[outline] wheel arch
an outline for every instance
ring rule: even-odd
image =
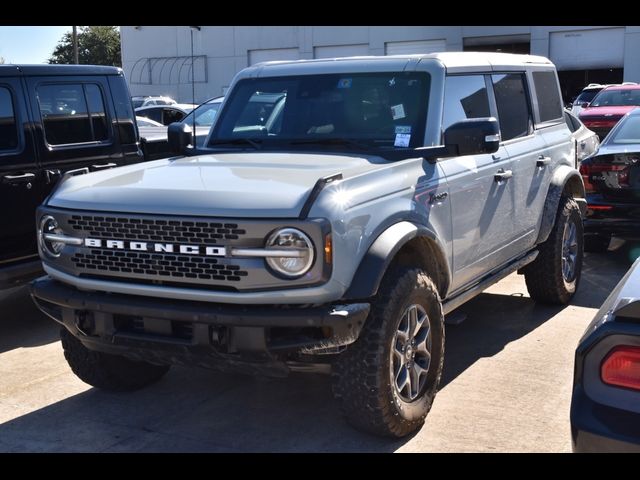
[[[359,265],[348,289],[343,298],[348,299],[359,299],[371,297],[375,295],[385,274],[392,265],[417,266],[422,268],[429,273],[437,287],[441,298],[445,298],[451,282],[451,276],[444,248],[433,231],[425,226],[417,225],[407,221],[401,221],[391,226],[381,233],[372,244]]]
[[[583,218],[586,211],[586,197],[584,185],[582,178],[579,172],[573,168],[566,165],[561,165],[553,174],[550,183],[543,211],[538,237],[536,243],[541,243],[547,240],[555,222],[557,212],[561,197],[564,195],[572,196],[579,205]]]

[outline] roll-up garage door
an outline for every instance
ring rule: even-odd
[[[425,54],[446,51],[446,42],[443,38],[436,40],[412,41],[390,42],[385,42],[385,55],[417,54]]]
[[[328,46],[314,48],[314,58],[318,59],[323,58],[336,58],[340,57],[363,56],[370,55],[368,44],[354,44],[352,45]]]
[[[298,48],[281,48],[279,49],[272,49],[250,50],[249,53],[249,64],[252,65],[260,62],[282,60],[298,60],[300,57]]]
[[[610,28],[606,29],[582,30],[558,32],[551,32],[550,37],[550,59],[556,66],[558,70],[584,70],[623,67],[624,43],[624,28]]]

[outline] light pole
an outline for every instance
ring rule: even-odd
[[[75,64],[79,64],[78,44],[77,33],[77,26],[72,26],[72,36],[73,56],[73,60]]]

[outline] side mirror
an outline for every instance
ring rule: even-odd
[[[458,155],[459,156],[490,153],[494,153],[498,150],[501,137],[498,122],[493,116],[486,118],[477,118],[464,120],[451,125],[444,131],[444,144],[450,151],[452,156]]]
[[[187,148],[194,145],[193,140],[193,132],[191,126],[187,124],[179,122],[176,122],[169,125],[167,131],[169,148],[173,154],[184,154]]]

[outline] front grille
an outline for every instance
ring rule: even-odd
[[[134,274],[143,274],[163,277],[167,279],[183,278],[237,282],[243,277],[248,276],[248,272],[241,269],[240,265],[222,263],[216,258],[197,256],[185,256],[169,254],[156,253],[115,251],[106,249],[92,249],[87,253],[74,252],[71,260],[76,268],[94,273],[105,272],[114,272]]]
[[[68,223],[75,231],[87,233],[93,237],[100,238],[123,239],[134,241],[153,241],[175,243],[205,244],[223,240],[237,240],[246,234],[246,230],[241,228],[235,223],[230,223],[199,221],[186,221],[175,219],[147,219],[104,216],[72,215]]]

